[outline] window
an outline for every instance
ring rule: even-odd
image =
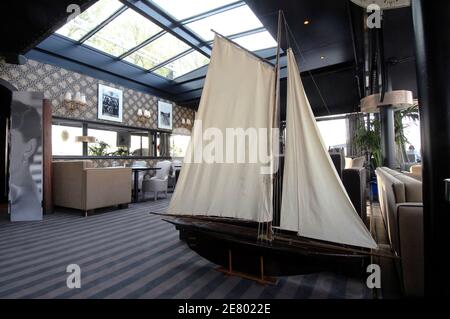
[[[52,125],[52,149],[53,155],[58,156],[82,156],[83,152],[82,143],[76,142],[76,137],[82,135],[82,127],[71,126],[59,125]]]
[[[338,119],[336,120],[325,120],[317,122],[323,140],[327,149],[334,148],[344,148],[346,152],[347,144],[347,124],[346,119]]]
[[[190,136],[180,135],[172,135],[170,139],[170,153],[171,157],[176,157],[181,158],[185,157],[191,138]]]
[[[235,39],[234,41],[245,48],[250,51],[255,51],[270,48],[276,47],[277,43],[270,34],[268,31],[258,32],[259,33],[252,34]]]
[[[147,136],[141,135],[143,134],[137,135],[133,134],[132,136],[131,134],[130,155],[133,156],[150,156],[151,152],[150,151],[149,137]]]
[[[197,51],[194,51],[156,70],[155,69],[155,73],[160,75],[169,79],[174,79],[181,76],[186,74],[203,66],[209,63],[209,59],[205,56]]]
[[[246,5],[220,13],[208,17],[188,24],[186,26],[196,33],[205,40],[209,41],[214,39],[214,33],[210,30],[212,29],[225,36],[228,36],[246,31],[263,27],[260,21],[248,6]]]
[[[89,144],[88,149],[88,156],[105,156],[114,155],[118,151],[117,142],[117,132],[108,130],[94,129],[88,129],[88,135],[96,138],[97,143]]]
[[[420,121],[414,121],[410,119],[405,117],[403,120],[404,130],[404,134],[407,139],[409,143],[406,144],[406,148],[408,156],[408,158],[411,154],[411,158],[414,159],[420,158],[421,150],[421,144],[420,125]]]
[[[78,41],[82,38],[121,8],[123,5],[120,1],[116,0],[100,0],[89,8],[84,12],[58,30],[57,29],[56,33],[67,37],[76,41]]]
[[[190,49],[190,46],[189,46],[174,36],[168,33],[166,33],[143,48],[136,52],[125,58],[125,60],[129,62],[137,65],[147,70],[153,68],[153,67],[174,57],[181,53]]]
[[[162,31],[159,27],[144,17],[133,10],[127,8],[127,10],[86,41],[86,44],[109,54],[117,57],[140,44],[151,37]]]
[[[236,0],[176,0],[152,0],[152,2],[156,4],[165,11],[176,19],[181,20],[203,13],[226,5],[238,1]]]

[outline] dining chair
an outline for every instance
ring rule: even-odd
[[[171,161],[161,161],[156,164],[154,168],[158,168],[154,177],[146,176],[142,183],[142,191],[145,197],[145,193],[153,192],[155,202],[158,198],[158,193],[163,192],[167,198],[168,183],[169,175],[171,168]]]

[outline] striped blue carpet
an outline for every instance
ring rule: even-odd
[[[370,298],[371,294],[362,281],[328,273],[280,278],[277,285],[265,287],[247,280],[226,276],[214,270],[215,266],[197,255],[178,239],[178,234],[172,226],[162,221],[156,216],[149,216],[149,211],[164,212],[168,204],[167,200],[130,205],[129,209],[103,212],[84,218],[79,214],[71,212],[60,212],[45,217],[45,221],[29,223],[10,223],[6,221],[0,221],[0,298]],[[66,267],[70,264],[78,264],[81,268],[81,281],[82,285],[80,289],[68,289],[66,285],[67,274]]]

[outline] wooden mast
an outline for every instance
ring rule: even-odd
[[[279,202],[281,199],[281,195],[279,191],[279,181],[277,177],[279,169],[279,159],[277,158],[279,154],[274,154],[274,149],[278,150],[279,153],[279,137],[275,140],[273,140],[275,130],[280,128],[280,64],[281,42],[282,13],[280,9],[278,13],[277,47],[276,53],[275,74],[275,96],[274,107],[272,117],[271,141],[272,163],[271,162],[272,168],[271,184],[272,199],[273,219],[278,219],[279,215]],[[273,232],[272,225],[273,221],[269,223],[268,236],[271,241]],[[274,148],[274,143],[278,143],[278,147]]]

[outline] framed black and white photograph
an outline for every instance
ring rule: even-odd
[[[117,122],[122,122],[123,110],[123,92],[120,90],[100,84],[99,83],[98,96],[98,118],[100,119]]]
[[[173,108],[172,104],[160,101],[158,103],[158,128],[161,129],[168,130],[172,130],[173,118]]]

